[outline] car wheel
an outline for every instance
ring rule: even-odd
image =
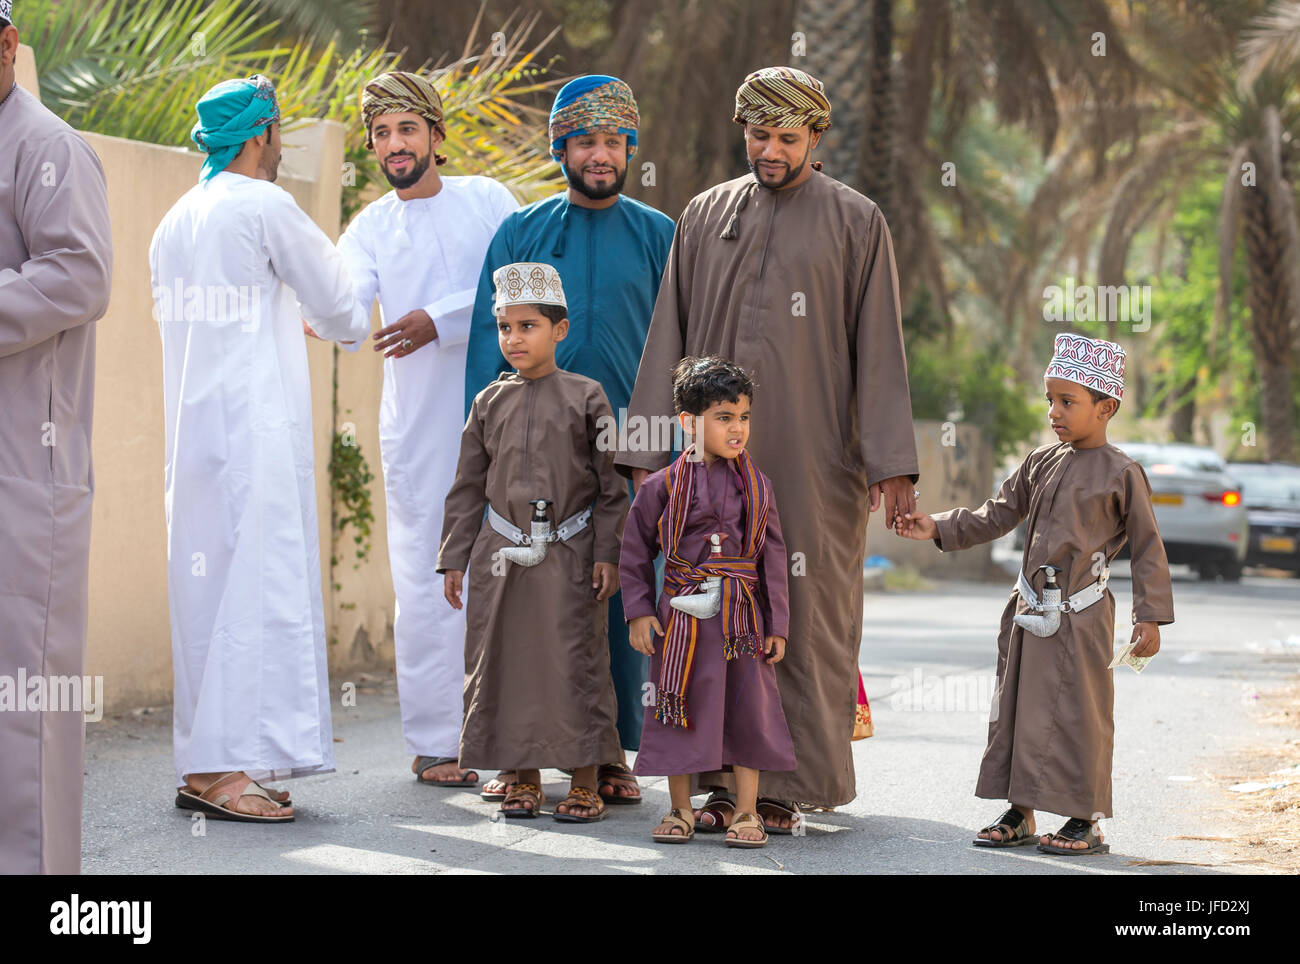
[[[1233,556],[1219,564],[1218,569],[1219,573],[1223,578],[1225,582],[1240,582],[1243,572],[1243,566],[1241,561]]]
[[[1219,569],[1216,563],[1212,561],[1204,561],[1196,564],[1198,578],[1202,581],[1214,581],[1219,573]]]

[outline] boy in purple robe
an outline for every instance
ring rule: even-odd
[[[637,493],[624,532],[619,571],[632,647],[650,656],[651,685],[655,688],[655,714],[645,716],[635,774],[668,776],[672,808],[651,834],[656,843],[686,843],[696,831],[719,832],[725,828],[694,823],[690,802],[691,776],[703,772],[733,770],[737,785],[737,813],[726,830],[728,847],[759,848],[768,842],[763,821],[756,816],[759,772],[795,769],[793,745],[782,708],[773,665],[784,657],[789,618],[785,547],[771,485],[746,452],[754,384],[750,374],[723,358],[683,358],[674,371],[673,399],[683,430],[695,440],[673,464],[647,477]],[[662,549],[666,560],[664,591],[655,605],[654,559]]]

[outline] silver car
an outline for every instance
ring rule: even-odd
[[[1249,521],[1239,485],[1224,460],[1209,448],[1179,443],[1125,443],[1114,444],[1142,466],[1151,485],[1154,514],[1171,564],[1188,564],[1196,569],[1201,579],[1212,580],[1218,577],[1234,582],[1240,580],[1249,542]]]

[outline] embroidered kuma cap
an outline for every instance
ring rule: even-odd
[[[1061,333],[1056,336],[1053,356],[1044,374],[1044,378],[1060,378],[1100,392],[1122,402],[1126,351],[1118,344],[1077,334]]]
[[[568,308],[558,271],[548,263],[520,262],[501,267],[493,273],[493,282],[496,292],[493,312],[499,317],[507,306],[519,304],[544,304]]]

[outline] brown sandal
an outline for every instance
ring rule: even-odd
[[[598,785],[597,790],[608,805],[638,805],[642,803],[639,785],[631,769],[622,763],[600,765],[597,774]],[[637,795],[625,795],[618,792],[618,787],[633,786],[638,790]],[[609,793],[604,792],[605,787],[610,789]]]
[[[570,812],[553,811],[552,815],[555,820],[561,822],[584,823],[592,823],[602,821],[607,815],[607,810],[604,799],[594,790],[584,787],[571,787],[567,797],[556,806],[565,805],[571,807],[578,806],[596,811],[586,816],[579,816]]]
[[[748,812],[735,814],[727,831],[725,842],[727,847],[747,849],[756,849],[765,847],[768,841],[769,833],[762,820],[756,814]],[[762,837],[756,840],[739,838],[730,834],[743,829],[757,829],[762,831]]]
[[[691,841],[695,833],[695,828],[692,820],[680,809],[673,808],[663,817],[659,824],[667,823],[683,831],[680,833],[652,831],[652,838],[656,843],[677,844],[683,844]]]
[[[267,823],[281,823],[292,822],[295,818],[294,814],[266,815],[243,813],[233,808],[242,796],[257,796],[276,804],[265,789],[241,771],[233,771],[218,778],[201,793],[188,785],[178,789],[175,805],[179,808],[200,812],[211,818],[242,822]]]
[[[506,818],[532,818],[536,817],[541,806],[545,801],[545,795],[541,787],[527,783],[516,783],[502,802],[500,811]],[[506,805],[518,802],[532,802],[532,807],[510,807]]]

